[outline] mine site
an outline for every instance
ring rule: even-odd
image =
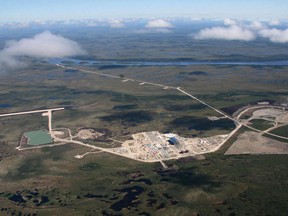
[[[285,106],[275,106],[263,101],[253,105],[244,106],[239,109],[231,116],[188,93],[179,87],[166,86],[156,83],[130,79],[113,76],[97,72],[83,70],[83,72],[92,73],[96,75],[105,76],[115,79],[120,79],[121,83],[132,82],[139,83],[139,86],[148,85],[159,87],[165,90],[168,88],[173,89],[208,107],[220,115],[220,117],[212,116],[207,116],[208,121],[218,121],[224,118],[230,119],[235,125],[235,129],[229,133],[208,137],[197,138],[189,137],[182,137],[177,134],[171,133],[164,134],[157,131],[139,131],[139,133],[133,134],[127,141],[120,141],[111,136],[108,131],[91,128],[79,128],[74,136],[69,128],[52,128],[52,118],[53,112],[65,112],[65,108],[59,108],[44,110],[29,111],[25,112],[4,114],[0,115],[0,117],[4,117],[16,115],[25,115],[33,113],[42,113],[42,117],[47,117],[48,121],[48,130],[44,130],[26,131],[22,133],[19,143],[16,149],[21,150],[25,150],[62,145],[71,143],[86,146],[92,150],[80,155],[75,155],[75,158],[82,159],[85,155],[105,152],[143,162],[160,162],[166,168],[164,161],[186,157],[192,157],[217,151],[222,146],[241,129],[245,130],[237,136],[232,146],[227,150],[226,155],[249,154],[288,154],[286,127],[288,123],[288,113]],[[105,142],[106,140],[113,141],[112,145],[105,147],[99,147],[92,142],[97,140]],[[55,65],[62,68],[74,69],[73,68],[57,64]],[[113,147],[115,142],[119,146]]]

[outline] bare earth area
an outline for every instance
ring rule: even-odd
[[[288,154],[288,144],[267,138],[263,136],[256,132],[250,132],[250,131],[244,133],[240,135],[236,141],[228,150],[225,154],[225,155],[246,154]]]
[[[79,129],[77,136],[78,138],[86,140],[87,139],[94,139],[102,136],[105,134],[96,131],[92,129],[81,129],[80,131]]]
[[[253,112],[253,115],[251,119],[264,119],[271,120],[271,119],[275,120],[280,123],[284,123],[284,124],[288,122],[288,114],[286,110],[277,109],[273,108],[266,108],[268,109],[263,109],[257,110]]]

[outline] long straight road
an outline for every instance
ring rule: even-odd
[[[87,70],[79,68],[73,67],[69,67],[59,64],[54,64],[57,66],[62,68],[67,69],[77,70],[85,73],[94,74],[102,76],[110,77],[111,78],[120,79],[124,81],[125,82],[130,81],[139,82],[140,85],[144,85],[144,84],[156,86],[164,88],[177,89],[177,87],[170,86],[156,83],[150,82],[145,81],[136,79],[125,78],[118,76],[102,73],[100,72]]]
[[[11,116],[24,115],[28,114],[41,113],[56,111],[63,110],[66,108],[53,108],[51,109],[37,110],[31,111],[27,111],[19,112],[4,114],[0,114],[0,117],[6,117]]]
[[[119,76],[111,75],[95,71],[92,71],[84,69],[73,67],[68,67],[60,64],[56,64],[56,66],[67,69],[78,70],[87,73],[99,75],[113,78],[125,80],[123,81],[132,81],[139,82],[140,85],[144,85],[144,84],[156,86],[161,87],[166,89],[166,88],[178,90],[180,92],[186,95],[208,107],[212,109],[218,113],[224,116],[239,124],[239,122],[233,118],[229,116],[215,107],[212,106],[201,100],[195,96],[191,94],[188,93],[179,87],[169,86],[157,83],[140,80],[135,79],[123,78]]]
[[[196,97],[190,94],[183,90],[179,87],[178,86],[177,90],[190,97],[195,100],[196,100],[200,103],[212,109],[218,113],[222,115],[227,118],[228,118],[238,124],[240,124],[239,122],[232,117],[231,117],[225,113],[218,109],[210,105]]]

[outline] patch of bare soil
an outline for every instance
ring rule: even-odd
[[[244,133],[240,135],[234,144],[229,148],[225,154],[226,155],[247,154],[288,154],[288,144],[265,137],[260,134],[256,132],[249,131]]]

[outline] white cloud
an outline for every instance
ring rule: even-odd
[[[218,26],[210,28],[206,28],[199,31],[196,35],[194,33],[194,38],[200,40],[207,40],[211,39],[224,40],[231,40],[250,41],[254,40],[260,37],[269,39],[271,42],[278,43],[288,43],[288,28],[283,30],[283,29],[272,28],[268,26],[274,26],[283,24],[281,21],[275,20],[270,21],[269,23],[265,22],[265,24],[259,20],[255,20],[249,23],[237,22],[233,20],[229,19],[224,20],[225,27],[221,26]]]
[[[156,20],[152,20],[147,23],[145,27],[148,28],[173,28],[173,25],[169,22],[163,19],[154,19]]]
[[[208,28],[201,30],[197,35],[196,33],[195,39],[202,40],[209,39],[228,40],[234,40],[251,41],[255,39],[256,37],[253,31],[250,30],[236,25],[231,25],[233,26],[225,27],[218,27]]]
[[[282,23],[278,20],[271,20],[269,23],[270,26],[278,26]]]
[[[236,25],[238,23],[234,20],[230,19],[224,19],[224,24],[228,26],[232,25]]]
[[[172,33],[171,27],[172,28],[174,27],[171,23],[166,20],[162,19],[155,19],[147,22],[144,29],[140,29],[134,32],[142,34],[157,33]]]
[[[83,25],[83,24],[89,27],[92,27],[99,26],[99,22],[98,22],[95,20],[81,20],[79,24],[79,25]]]
[[[197,17],[194,17],[190,18],[190,20],[195,21],[202,21],[203,19],[204,18]]]
[[[32,38],[25,38],[18,41],[8,41],[4,49],[0,51],[0,70],[6,69],[13,68],[23,65],[23,62],[18,61],[17,57],[23,56],[36,58],[49,57],[66,57],[85,54],[86,52],[75,42],[60,35],[56,35],[49,32],[48,30],[44,32],[36,35]]]
[[[264,28],[262,23],[260,21],[256,20],[254,20],[254,22],[253,20],[249,26],[249,28],[257,30],[262,29]]]
[[[126,26],[119,20],[110,20],[109,22],[109,26],[112,28],[123,28]]]
[[[274,29],[265,29],[260,31],[259,34],[261,36],[265,38],[268,38],[270,41],[278,43],[287,43],[288,41],[288,29],[284,30],[281,30],[273,28]]]

